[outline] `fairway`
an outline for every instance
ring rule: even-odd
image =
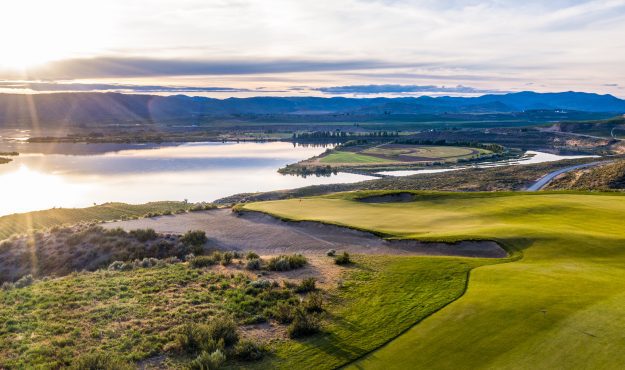
[[[405,156],[422,158],[427,159],[438,159],[454,157],[464,157],[476,153],[476,150],[464,147],[444,146],[425,146],[419,145],[415,146],[407,145],[388,144],[381,146],[377,146],[373,148],[362,151],[363,154],[368,154],[392,157]]]
[[[458,146],[441,146],[386,143],[377,145],[356,145],[346,146],[337,150],[333,150],[317,159],[317,162],[322,164],[343,165],[384,164],[402,164],[435,162],[454,162],[467,159],[476,158],[488,154],[493,154],[488,150],[480,148],[473,148]]]
[[[360,193],[347,193],[324,197],[248,204],[245,208],[271,213],[284,218],[298,220],[316,220],[345,225],[401,237],[428,240],[495,239],[510,247],[522,249],[523,258],[517,262],[480,267],[472,271],[467,292],[459,299],[423,321],[398,338],[353,365],[358,368],[489,368],[621,368],[625,360],[624,316],[621,310],[625,305],[625,231],[622,227],[622,216],[625,210],[625,197],[617,194],[547,193],[530,194],[498,193],[417,193],[415,202],[371,204],[355,200]]]
[[[385,163],[392,162],[389,160],[375,157],[356,153],[340,151],[336,151],[321,158],[318,162],[330,164],[345,163],[367,164],[376,163]]]

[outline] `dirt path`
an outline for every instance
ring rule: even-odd
[[[181,234],[189,230],[204,230],[212,244],[220,249],[227,250],[254,251],[263,255],[272,255],[284,253],[301,253],[319,255],[331,249],[353,253],[372,254],[439,255],[447,255],[500,258],[508,255],[499,245],[491,241],[469,241],[452,244],[442,243],[424,243],[416,241],[388,241],[373,234],[346,228],[314,222],[285,222],[264,214],[253,212],[247,212],[239,216],[235,215],[230,209],[218,209],[209,211],[134,220],[113,222],[102,224],[107,228],[121,227],[127,230],[143,228],[152,228],[161,233]]]

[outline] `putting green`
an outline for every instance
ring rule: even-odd
[[[358,368],[588,368],[621,368],[625,360],[625,314],[625,229],[622,225],[625,212],[625,197],[617,194],[553,193],[419,193],[415,202],[371,204],[355,200],[361,193],[347,193],[323,197],[248,204],[245,208],[271,213],[284,218],[299,220],[316,220],[350,226],[398,236],[434,240],[495,239],[523,250],[523,258],[517,262],[480,267],[472,271],[467,291],[464,296],[426,319],[390,343],[351,366]]]

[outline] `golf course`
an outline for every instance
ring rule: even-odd
[[[625,323],[621,310],[625,302],[625,232],[622,227],[622,216],[625,209],[625,196],[613,193],[570,193],[562,192],[518,193],[451,193],[417,192],[407,201],[396,201],[407,197],[387,197],[388,201],[366,202],[361,199],[374,196],[383,201],[385,192],[349,192],[319,197],[251,203],[244,206],[244,210],[265,212],[285,220],[302,221],[317,221],[371,231],[389,237],[436,241],[495,240],[508,249],[512,256],[503,263],[477,267],[470,272],[466,292],[453,302],[426,318],[415,317],[415,325],[380,348],[351,363],[351,368],[412,368],[435,369],[458,368],[458,363],[467,368],[573,368],[604,369],[621,368],[625,358],[622,348],[625,340],[621,329]]]
[[[334,151],[320,158],[318,162],[327,164],[342,163],[346,164],[351,163],[378,163],[401,162],[454,161],[460,159],[464,159],[490,153],[489,150],[456,146],[409,145],[395,144],[390,143],[379,145],[362,145],[348,146],[340,150]]]

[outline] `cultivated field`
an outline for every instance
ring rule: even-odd
[[[298,220],[314,220],[350,226],[405,238],[417,238],[423,240],[445,240],[488,239],[497,240],[514,249],[521,251],[522,259],[514,262],[477,268],[471,272],[467,292],[458,300],[418,324],[395,340],[353,365],[357,368],[526,368],[620,368],[625,361],[622,332],[625,322],[621,311],[625,301],[625,232],[622,227],[622,216],[625,209],[625,197],[617,194],[553,193],[520,194],[516,193],[418,193],[411,202],[367,203],[355,199],[372,193],[347,193],[314,198],[248,204],[245,208],[272,213],[283,218]]]

